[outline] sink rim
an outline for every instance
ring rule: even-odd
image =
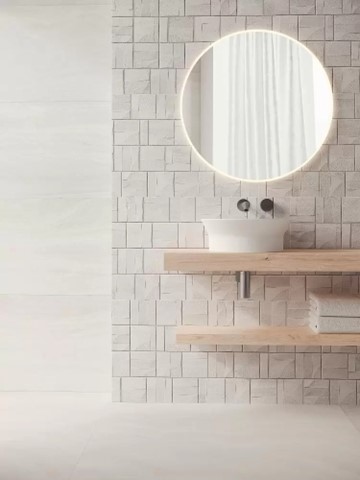
[[[203,222],[249,222],[253,223],[257,222],[284,222],[289,223],[289,219],[287,218],[249,218],[251,219],[243,218],[235,219],[231,218],[227,219],[225,218],[213,219],[209,219],[205,218],[200,220]]]

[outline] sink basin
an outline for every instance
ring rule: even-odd
[[[260,252],[283,251],[284,235],[288,228],[289,222],[287,218],[279,219],[208,219],[202,220],[208,233],[209,239],[209,250],[221,252]]]

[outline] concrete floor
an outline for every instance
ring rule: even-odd
[[[0,479],[5,480],[209,480],[223,478],[227,480],[305,480],[358,480],[360,476],[360,408],[343,409],[337,406],[299,406],[187,405],[111,404],[105,396],[96,394],[2,393],[0,397]]]

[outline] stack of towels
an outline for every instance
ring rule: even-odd
[[[317,294],[312,292],[309,294],[310,304],[310,327],[317,333],[360,333],[360,295],[334,294]]]

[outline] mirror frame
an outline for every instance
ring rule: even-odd
[[[231,33],[220,38],[204,49],[195,59],[192,63],[184,79],[180,94],[180,118],[185,136],[189,144],[196,153],[199,158],[213,171],[230,179],[241,182],[256,183],[262,183],[273,182],[290,176],[310,163],[318,153],[324,144],[329,135],[333,119],[334,111],[334,96],[331,82],[327,73],[323,65],[318,58],[305,44],[290,36],[277,31],[265,29],[250,29],[248,30],[243,30]],[[280,176],[267,179],[255,180],[236,177],[222,171],[215,167],[206,160],[196,148],[191,140],[185,125],[183,110],[183,99],[186,86],[188,80],[194,67],[204,54],[212,48],[218,43],[225,39],[236,35],[249,33],[247,32],[262,32],[276,34],[294,42],[307,51],[312,57],[315,62],[324,70],[331,95],[331,104],[328,125],[326,126],[325,133],[319,146],[311,156],[303,163],[298,167]]]

